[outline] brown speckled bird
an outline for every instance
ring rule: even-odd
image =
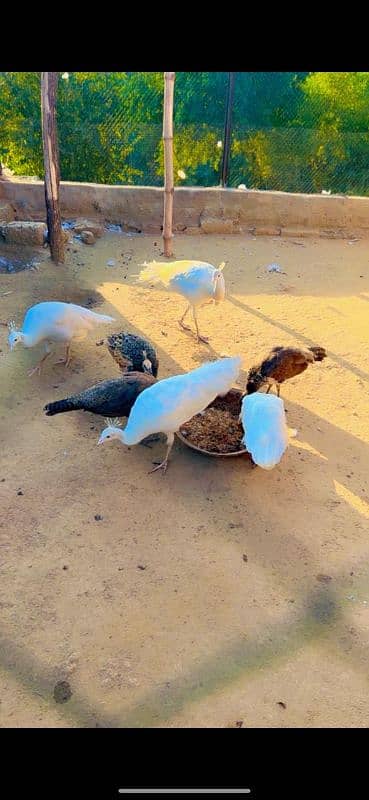
[[[133,371],[150,374],[157,378],[159,363],[157,354],[152,344],[147,340],[134,334],[125,331],[111,335],[105,340],[110,354],[124,373]]]
[[[253,367],[249,370],[246,387],[246,393],[251,394],[257,391],[264,386],[268,386],[267,394],[273,385],[276,386],[278,397],[280,393],[280,384],[287,380],[296,376],[306,370],[308,366],[316,361],[322,361],[327,355],[325,349],[319,346],[313,346],[306,349],[300,348],[278,346],[273,348],[267,357],[258,365]]]

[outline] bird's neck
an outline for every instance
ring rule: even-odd
[[[140,431],[138,435],[136,431],[130,431],[126,429],[129,428],[128,423],[124,430],[119,430],[118,436],[120,440],[124,445],[128,446],[132,446],[138,444],[145,436],[150,434],[143,434],[142,436]]]
[[[24,333],[20,330],[19,334],[21,338],[21,343],[26,347],[31,347],[35,344],[30,334]]]

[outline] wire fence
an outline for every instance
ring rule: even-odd
[[[234,74],[233,100],[228,111],[230,122],[230,147],[227,186],[298,192],[326,192],[369,195],[369,73],[322,73],[238,72]],[[163,180],[162,114],[163,110],[163,73],[65,73],[60,76],[57,107],[61,174],[62,180],[115,184],[162,186]],[[229,72],[177,72],[175,84],[174,120],[174,166],[176,186],[220,186],[224,167],[225,123],[227,112]],[[40,108],[40,73],[4,73],[0,74],[0,161],[16,175],[43,177],[43,165]]]

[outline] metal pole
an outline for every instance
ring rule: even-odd
[[[229,171],[232,125],[232,117],[234,94],[235,76],[235,72],[229,72],[227,97],[226,104],[226,111],[224,133],[224,141],[221,174],[221,185],[223,188],[227,186]]]

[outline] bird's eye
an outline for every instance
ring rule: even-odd
[[[110,435],[106,435],[108,436],[105,438],[110,439]]]

